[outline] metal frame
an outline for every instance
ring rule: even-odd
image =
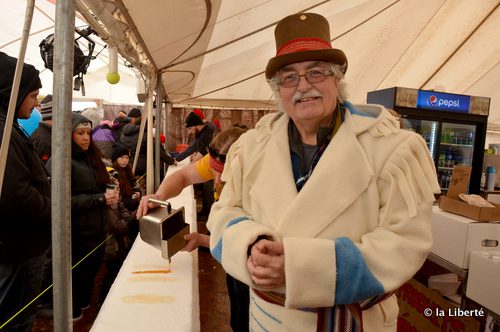
[[[75,0],[57,1],[56,5],[55,28],[53,97],[54,101],[52,136],[52,223],[52,253],[54,312],[54,332],[72,331],[72,291],[71,268],[71,139],[71,116],[72,90],[75,19]]]

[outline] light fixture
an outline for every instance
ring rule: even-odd
[[[76,91],[82,91],[82,96],[85,96],[85,90],[83,76],[86,73],[91,60],[96,58],[92,56],[95,46],[95,42],[89,37],[92,33],[97,34],[90,26],[83,30],[75,29],[79,36],[74,41],[74,59],[73,76],[75,76],[73,89]],[[40,52],[46,68],[53,71],[54,43],[54,34],[50,34],[39,44]],[[88,55],[84,54],[79,45],[78,40],[83,37],[88,41]]]

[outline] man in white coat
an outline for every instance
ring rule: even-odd
[[[432,244],[430,220],[434,194],[440,192],[434,166],[424,140],[417,134],[401,130],[398,121],[380,105],[352,105],[345,99],[342,79],[347,69],[347,60],[343,51],[331,47],[329,22],[319,14],[305,13],[285,17],[275,29],[277,55],[267,63],[266,76],[277,98],[280,112],[264,116],[254,130],[248,131],[230,149],[222,178],[226,183],[219,201],[213,206],[208,222],[211,252],[228,273],[251,287],[250,312],[250,331],[396,331],[398,307],[393,291],[413,276],[424,262]]]

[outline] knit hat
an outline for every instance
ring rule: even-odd
[[[193,112],[189,113],[185,120],[185,124],[186,128],[193,127],[193,126],[202,125],[204,124],[202,119],[197,115]]]
[[[270,59],[265,70],[265,75],[267,79],[271,79],[278,70],[290,64],[299,62],[310,61],[323,61],[332,62],[341,66],[341,70],[345,74],[347,67],[347,59],[343,51],[339,49],[332,48],[330,36],[330,29],[328,21],[321,15],[313,13],[300,13],[285,17],[278,23],[275,30],[276,56]]]
[[[221,128],[220,120],[218,118],[214,118],[216,119],[213,119],[213,123],[218,129],[222,129]]]
[[[17,59],[9,56],[1,51],[0,53],[0,72],[2,73],[0,76],[0,110],[7,112],[11,94],[14,75],[16,67]],[[28,94],[42,87],[42,85],[39,76],[39,72],[34,66],[24,63],[19,87],[19,91],[16,103],[14,119],[17,119],[17,115],[20,107]]]
[[[113,162],[123,155],[127,155],[130,156],[130,150],[124,145],[118,142],[115,142],[112,147],[112,151],[111,156],[112,162]]]
[[[192,112],[199,116],[203,121],[205,118],[205,117],[201,109],[194,109]]]
[[[90,120],[92,124],[92,128],[94,128],[98,126],[102,121],[104,117],[104,111],[102,108],[96,107],[88,107],[81,112],[81,114],[89,120]]]
[[[52,111],[53,105],[52,100],[52,96],[53,95],[49,94],[41,101],[41,107],[42,121],[51,120],[52,118]]]
[[[129,111],[128,116],[130,118],[138,118],[142,116],[141,110],[137,108],[133,108]]]
[[[91,129],[92,127],[92,122],[86,117],[82,115],[75,112],[72,112],[72,131],[74,131],[78,128],[83,127],[81,126],[86,127],[90,126]]]
[[[127,118],[118,117],[114,119],[113,122],[112,128],[115,130],[119,130],[126,125],[129,121]]]

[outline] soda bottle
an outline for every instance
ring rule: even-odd
[[[445,156],[444,152],[440,152],[438,160],[438,167],[444,167],[445,165]]]
[[[457,140],[456,142],[456,133],[454,129],[449,129],[449,143],[452,144],[456,144]]]
[[[449,143],[449,139],[448,130],[447,128],[443,128],[443,130],[441,138],[441,142],[444,143]]]
[[[468,134],[467,143],[469,145],[473,145],[473,142],[474,134],[473,130],[468,130]]]

